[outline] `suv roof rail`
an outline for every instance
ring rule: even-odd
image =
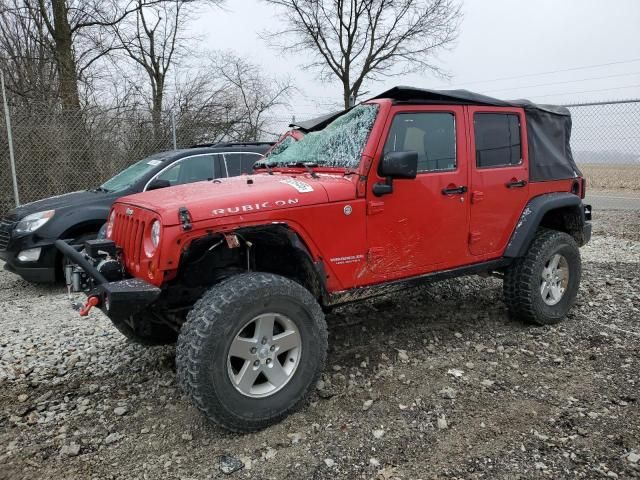
[[[230,142],[208,143],[196,144],[189,147],[190,148],[216,147],[221,147],[226,148],[231,147],[254,146],[271,146],[275,144],[274,142],[261,141],[263,142]]]

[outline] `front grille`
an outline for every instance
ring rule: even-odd
[[[116,244],[122,248],[125,265],[130,272],[134,272],[138,270],[143,246],[143,236],[145,228],[145,222],[137,218],[117,212],[116,215],[112,238]]]
[[[5,218],[0,219],[0,250],[6,250],[10,240],[12,231],[14,227],[17,222],[5,217]]]

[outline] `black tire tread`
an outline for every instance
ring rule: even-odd
[[[568,233],[540,227],[529,248],[524,256],[515,260],[507,269],[504,276],[503,289],[505,301],[511,318],[525,321],[532,324],[543,325],[558,323],[562,318],[555,319],[551,321],[542,321],[535,308],[533,300],[537,292],[532,291],[531,287],[535,273],[536,264],[543,253],[551,244],[562,241],[578,249],[575,239]]]
[[[228,315],[228,310],[235,302],[258,301],[260,293],[269,294],[269,292],[286,290],[289,295],[294,295],[310,310],[320,327],[320,337],[315,340],[325,345],[316,374],[309,385],[316,385],[324,368],[326,347],[328,336],[324,315],[317,301],[305,288],[293,281],[277,275],[266,273],[247,273],[228,278],[207,291],[194,305],[181,329],[178,339],[176,357],[177,382],[183,392],[189,396],[197,408],[212,422],[229,430],[241,433],[257,431],[281,420],[302,406],[306,397],[306,392],[301,392],[293,402],[291,407],[279,415],[260,422],[255,421],[249,425],[228,414],[221,404],[215,401],[206,402],[202,392],[203,382],[207,381],[201,374],[200,363],[207,360],[202,353],[203,339],[212,334],[224,334],[233,328],[233,322],[229,322],[223,311]]]

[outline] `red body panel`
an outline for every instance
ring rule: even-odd
[[[342,169],[315,169],[320,178],[314,178],[301,168],[278,169],[272,176],[266,173],[191,184],[141,193],[120,199],[114,206],[118,220],[112,237],[124,249],[125,263],[130,273],[158,286],[175,276],[182,251],[194,240],[209,232],[227,232],[242,227],[279,223],[286,224],[299,235],[315,261],[322,261],[327,275],[327,290],[333,292],[480,262],[501,256],[522,210],[530,198],[549,192],[571,190],[572,180],[527,184],[524,188],[508,189],[505,183],[516,180],[528,180],[527,138],[523,110],[516,108],[487,107],[393,105],[390,100],[376,100],[379,112],[363,151],[359,168],[353,172]],[[400,112],[449,112],[455,115],[457,164],[455,170],[423,173],[413,180],[393,180],[393,194],[376,197],[372,191],[374,184],[386,180],[378,175],[378,166],[393,116]],[[476,168],[472,116],[476,112],[514,112],[520,116],[523,159],[521,165],[481,169]],[[162,238],[158,250],[149,257],[142,246],[152,221],[157,218],[162,220]],[[192,230],[184,231],[177,211],[182,207],[189,209]],[[454,186],[467,186],[468,192],[446,195],[441,190]],[[123,227],[128,208],[133,211],[131,216],[140,224]]]

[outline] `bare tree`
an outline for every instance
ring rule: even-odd
[[[136,0],[136,15],[131,17],[127,21],[114,25],[114,30],[122,47],[130,59],[134,60],[147,74],[151,92],[150,107],[154,129],[154,135],[158,138],[161,134],[161,119],[168,72],[186,51],[185,27],[194,11],[192,7],[202,4],[220,5],[224,0],[179,0],[159,2],[152,0]]]
[[[273,79],[266,77],[259,67],[237,56],[227,53],[214,60],[214,64],[220,78],[227,83],[237,110],[236,116],[237,120],[233,126],[237,140],[256,140],[266,133],[274,133],[266,131],[267,120],[266,115],[277,107],[288,104],[288,97],[293,93],[294,88],[290,80]]]
[[[5,72],[7,87],[15,104],[19,104],[22,109],[32,109],[41,106],[49,106],[57,101],[57,74],[55,61],[48,40],[48,35],[43,19],[40,15],[24,15],[19,13],[24,4],[23,0],[0,0],[0,67]]]
[[[282,8],[287,26],[281,30],[265,34],[271,44],[285,51],[304,51],[312,54],[312,58],[304,67],[319,70],[321,79],[328,80],[335,76],[342,84],[345,109],[349,106],[351,96],[356,98],[361,95],[364,82],[415,71],[429,71],[439,74],[444,74],[433,60],[437,52],[452,45],[456,38],[462,14],[456,0],[262,0],[268,3]]]

